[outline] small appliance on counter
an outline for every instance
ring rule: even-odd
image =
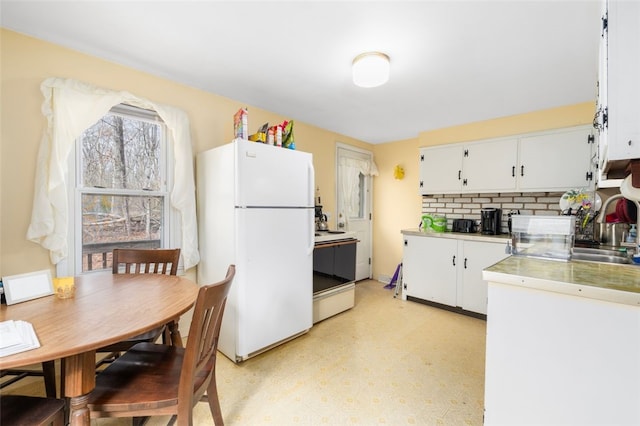
[[[319,231],[328,231],[328,226],[327,217],[324,213],[321,217],[316,220],[316,230]]]
[[[326,214],[323,214],[322,207],[322,205],[315,205],[315,230],[318,231],[327,231],[328,229],[328,223]]]
[[[481,233],[488,235],[496,235],[500,234],[501,230],[501,220],[502,210],[498,208],[482,208],[481,211]]]
[[[468,219],[454,219],[452,223],[452,232],[469,233],[476,233],[476,224],[474,220]]]
[[[571,251],[574,244],[575,232],[575,216],[571,215],[551,216],[515,215],[512,218],[512,254],[526,256],[562,260],[566,261],[571,259]]]

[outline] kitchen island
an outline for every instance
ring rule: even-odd
[[[558,425],[640,425],[640,266],[576,261],[569,262],[512,256],[485,269],[482,276],[488,283],[488,300],[485,387],[485,425],[551,424]]]

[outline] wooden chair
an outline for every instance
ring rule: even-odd
[[[41,376],[44,378],[45,390],[46,396],[50,398],[56,398],[57,394],[56,378],[55,373],[55,361],[42,362],[42,370],[16,369],[8,369],[0,371],[0,377],[10,376],[12,377],[0,383],[0,390],[24,378],[32,376]]]
[[[126,273],[137,274],[161,274],[176,275],[181,249],[113,249],[112,274]],[[154,329],[148,332],[133,337],[124,341],[112,344],[98,349],[97,352],[110,354],[97,363],[97,368],[103,364],[112,362],[119,354],[142,342],[154,342],[163,335],[163,342],[182,346],[182,341],[179,333],[177,319],[168,324]]]
[[[146,273],[150,273],[176,275],[178,267],[180,253],[180,249],[113,249],[112,273],[116,274],[121,273],[131,273],[135,274]],[[125,270],[120,270],[123,265]]]
[[[201,287],[198,294],[189,331],[186,348],[152,343],[139,343],[116,360],[97,376],[95,389],[89,394],[88,403],[92,418],[111,417],[141,417],[161,415],[170,415],[177,419],[177,425],[192,425],[193,408],[198,401],[207,400],[216,425],[224,425],[217,393],[215,371],[217,348],[221,323],[228,292],[235,274],[235,266],[230,264],[225,278],[218,283]]]
[[[2,395],[0,398],[0,424],[3,426],[22,426],[26,425],[33,426],[61,426],[65,425],[65,401],[61,399],[16,395]]]

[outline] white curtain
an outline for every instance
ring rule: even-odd
[[[82,133],[107,113],[113,106],[124,103],[142,108],[155,110],[165,123],[174,146],[174,175],[170,198],[171,206],[179,212],[181,218],[182,252],[185,271],[199,262],[195,200],[195,187],[189,121],[186,113],[174,107],[158,104],[123,91],[118,92],[99,88],[72,79],[50,78],[41,83],[41,91],[44,97],[42,111],[48,122],[41,141],[37,162],[34,197],[31,221],[27,233],[27,238],[49,250],[52,262],[56,264],[68,255],[68,196],[68,179],[75,179],[67,175],[69,156],[76,140]]]
[[[340,157],[338,166],[341,178],[341,185],[340,189],[342,194],[342,214],[345,225],[348,225],[349,219],[355,213],[359,212],[360,208],[359,204],[360,200],[359,194],[360,190],[360,174],[367,176],[378,176],[378,171],[377,167],[373,161],[368,161],[354,158],[344,157]]]

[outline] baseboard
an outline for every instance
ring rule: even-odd
[[[484,314],[470,311],[463,309],[460,307],[455,307],[435,302],[429,301],[411,296],[407,296],[408,301],[414,302],[430,306],[449,311],[468,316],[484,320],[486,321],[488,315]]]
[[[379,275],[377,280],[382,283],[387,284],[389,284],[391,281],[391,276],[383,275],[381,275],[383,274]]]

